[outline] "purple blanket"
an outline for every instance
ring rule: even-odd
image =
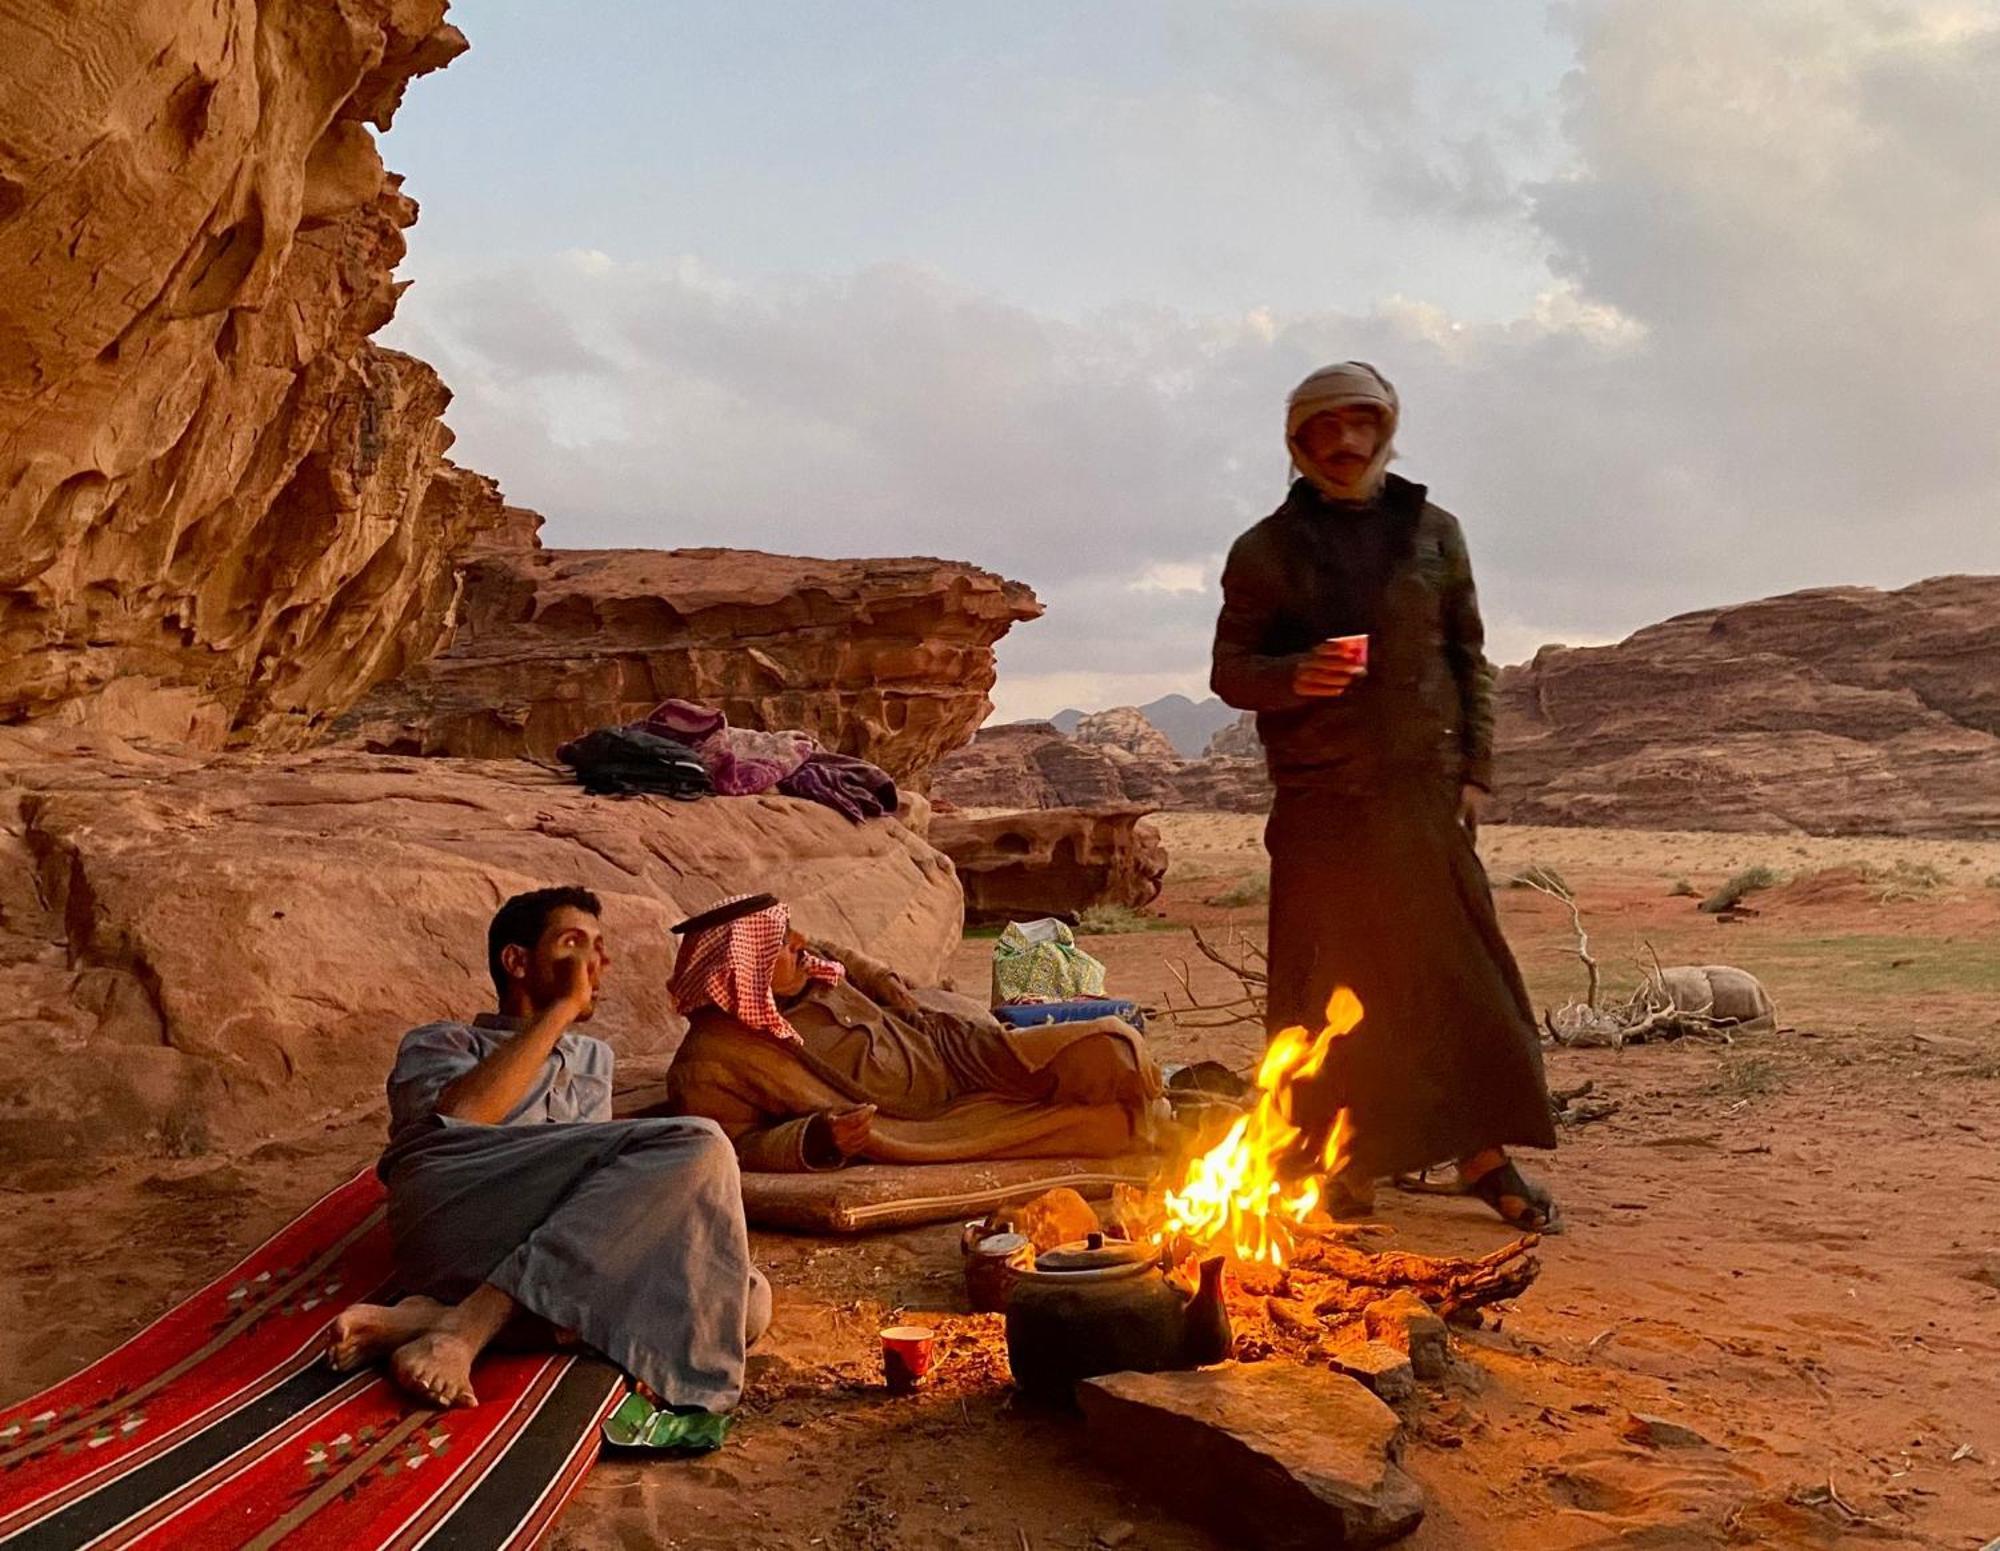
[[[898,792],[893,778],[880,768],[853,756],[822,751],[814,753],[778,784],[777,790],[784,794],[821,803],[858,822],[895,814],[898,803]]]

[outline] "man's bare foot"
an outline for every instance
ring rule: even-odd
[[[390,1361],[391,1371],[398,1382],[416,1398],[441,1407],[472,1406],[478,1402],[471,1380],[471,1368],[480,1348],[477,1343],[446,1325],[431,1329],[396,1349]]]
[[[342,1312],[335,1320],[329,1333],[326,1354],[330,1365],[338,1372],[351,1372],[390,1353],[429,1330],[446,1311],[447,1306],[427,1297],[411,1296],[399,1300],[395,1305],[357,1304]]]

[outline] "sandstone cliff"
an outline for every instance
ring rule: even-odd
[[[1031,722],[983,728],[971,744],[942,758],[933,775],[932,795],[956,808],[1015,811],[1042,808],[1143,806],[1156,809],[1260,812],[1269,806],[1270,789],[1261,758],[1214,756],[1185,761],[1172,756],[1143,757],[1113,743],[1088,744],[1066,737],[1051,723]]]
[[[1138,707],[1116,708],[1083,716],[1070,737],[1077,744],[1115,749],[1157,765],[1176,764],[1180,757],[1169,739]]]
[[[977,818],[942,814],[933,821],[932,840],[950,857],[965,891],[967,925],[989,925],[1054,915],[1071,917],[1095,905],[1144,907],[1161,894],[1168,865],[1166,849],[1156,829],[1144,823],[1145,808],[1061,808]]]
[[[1042,612],[1029,589],[967,565],[927,559],[827,561],[729,551],[573,551],[524,548],[491,544],[468,564],[458,626],[447,650],[370,693],[335,729],[341,739],[373,750],[486,757],[524,755],[547,759],[561,742],[595,726],[636,718],[674,695],[718,706],[740,727],[805,729],[830,748],[870,759],[901,779],[922,779],[942,754],[964,743],[991,711],[995,643],[1012,625]],[[513,513],[509,519],[518,541],[533,514]]]
[[[213,5],[140,0],[128,5],[60,8],[59,24],[8,21],[0,70],[0,364],[0,722],[46,716],[207,744],[300,745],[369,686],[426,657],[442,637],[455,586],[455,557],[501,510],[493,486],[446,463],[445,388],[427,365],[367,341],[392,313],[399,288],[391,276],[416,208],[382,166],[371,129],[387,127],[409,79],[446,63],[465,46],[438,0],[220,0]]]
[[[898,823],[855,825],[815,804],[767,797],[683,804],[595,798],[534,765],[380,757],[348,752],[210,757],[73,749],[42,731],[0,730],[0,987],[10,1014],[0,1021],[0,1170],[28,1158],[240,1146],[350,1106],[377,1104],[399,1033],[428,1018],[469,1015],[490,1006],[483,933],[494,907],[510,893],[559,881],[589,885],[604,898],[615,958],[594,1032],[609,1038],[622,1057],[664,1057],[682,1028],[666,1001],[675,920],[732,892],[770,888],[791,902],[803,930],[866,947],[919,983],[933,984],[959,939],[963,895],[946,859]]]
[[[1519,822],[1964,837],[2000,835],[2000,576],[1956,576],[1889,591],[1861,588],[1818,589],[1677,617],[1602,648],[1550,648],[1501,675],[1498,729],[1499,815]]]

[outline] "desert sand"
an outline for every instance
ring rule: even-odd
[[[1568,1232],[1543,1244],[1543,1277],[1496,1327],[1460,1336],[1454,1374],[1408,1440],[1405,1463],[1431,1501],[1413,1548],[1979,1546],[2000,1531],[2000,1400],[1991,1381],[2000,1352],[2000,854],[2000,844],[1494,828],[1484,846],[1497,880],[1533,862],[1559,870],[1577,892],[1612,991],[1630,985],[1650,944],[1668,962],[1733,962],[1763,976],[1779,1005],[1780,1032],[1718,1042],[1550,1053],[1556,1087],[1591,1081],[1620,1107],[1530,1163],[1560,1194]],[[699,1461],[601,1461],[556,1533],[560,1547],[1078,1549],[1109,1541],[1188,1550],[1221,1546],[1081,1460],[1073,1424],[1018,1408],[991,1360],[993,1322],[964,1314],[954,1228],[944,1226],[848,1242],[759,1236],[782,1301],[730,1445]],[[0,1290],[0,1400],[32,1392],[119,1342],[372,1156],[383,1131],[380,1107],[366,1105],[248,1154],[43,1168],[7,1183],[0,1260],[19,1270]],[[1120,992],[1157,1007],[1180,995],[1171,967],[1194,956],[1185,923],[1259,936],[1257,821],[1231,815],[1172,815],[1159,820],[1176,860],[1153,929],[1090,938]],[[1539,893],[1502,887],[1502,914],[1539,1002],[1560,1002],[1582,988],[1565,909]],[[1467,1202],[1383,1192],[1384,1245],[1439,1253],[1490,1249],[1508,1230]],[[942,1324],[953,1348],[933,1387],[893,1400],[872,1383],[874,1332],[899,1311]],[[1760,914],[1725,925],[1670,889],[1683,880],[1700,893],[1753,865],[1793,876],[1750,901]],[[1192,1033],[1161,1017],[1152,1027],[1163,1056],[1249,1062],[1260,1042],[1253,1028]],[[1630,1412],[1664,1416],[1699,1432],[1706,1446],[1648,1449],[1620,1437]],[[983,984],[991,943],[969,939],[953,967],[967,989]],[[1200,964],[1193,984],[1210,996],[1224,977]]]

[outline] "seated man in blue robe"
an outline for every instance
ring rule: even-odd
[[[388,1084],[392,1136],[380,1163],[403,1298],[392,1305],[357,1305],[338,1316],[329,1339],[329,1358],[343,1370],[386,1356],[397,1380],[418,1397],[436,1405],[474,1405],[472,1369],[479,1352],[498,1337],[584,1344],[614,1361],[668,1406],[726,1412],[740,1396],[746,1348],[770,1322],[770,1289],[751,1263],[735,1151],[716,1124],[700,1118],[611,1119],[613,1053],[604,1042],[574,1031],[594,1013],[601,978],[611,961],[595,896],[580,888],[550,888],[509,899],[488,927],[488,958],[499,1009],[471,1020],[428,1023],[403,1036]]]

